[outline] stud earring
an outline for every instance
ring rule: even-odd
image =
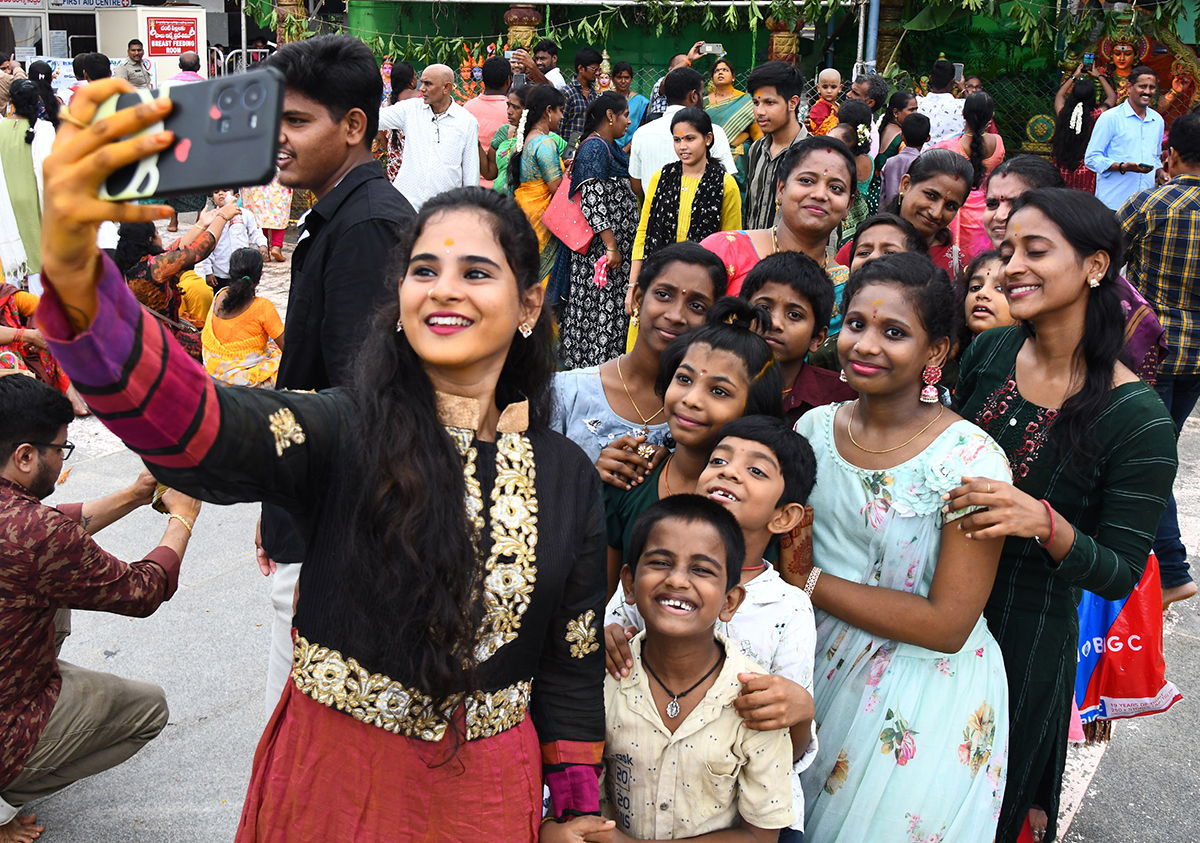
[[[847,378],[845,374],[844,370],[839,370],[839,374],[838,378],[840,382],[847,383]]]
[[[399,333],[403,332],[403,325],[402,321],[398,319],[396,326],[396,332]]]
[[[614,124],[614,119],[610,116],[608,119],[608,123],[610,126]]]
[[[640,310],[635,306],[632,311],[630,322],[631,327],[636,327],[640,324],[639,320]]]
[[[1092,278],[1088,280],[1088,286],[1091,288],[1098,288],[1100,285],[1100,280],[1097,278]]]
[[[524,339],[528,339],[531,335],[534,329],[526,322],[524,322],[519,325],[518,331]]]
[[[922,378],[925,384],[920,393],[920,401],[928,404],[938,403],[939,399],[939,395],[936,385],[941,379],[942,375],[942,368],[939,366],[926,366],[923,371]]]

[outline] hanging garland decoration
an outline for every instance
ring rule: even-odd
[[[646,0],[635,5],[619,7],[606,7],[598,12],[561,22],[551,22],[549,6],[545,7],[544,36],[560,42],[579,41],[601,44],[609,42],[614,30],[638,28],[653,32],[655,38],[661,38],[664,32],[677,33],[689,24],[698,23],[707,31],[723,30],[736,33],[746,24],[750,28],[753,54],[757,57],[757,35],[767,16],[794,25],[801,17],[801,3],[787,0],[773,0],[765,9],[757,4],[747,4],[744,22],[737,5],[708,2],[704,0]],[[469,37],[449,37],[442,35],[413,35],[359,29],[358,34],[379,58],[402,55],[407,59],[423,64],[440,63],[457,65],[465,51],[477,59],[482,59],[482,44],[507,42],[507,31]],[[247,12],[261,27],[278,30],[280,17],[278,7],[270,0],[247,0]],[[284,25],[298,40],[314,34],[310,26],[319,16],[287,16]]]

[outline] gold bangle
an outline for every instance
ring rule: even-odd
[[[175,513],[169,513],[169,520],[178,520],[187,530],[189,534],[189,538],[192,534],[192,525],[187,522],[183,517]]]

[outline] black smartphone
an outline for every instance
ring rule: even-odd
[[[526,84],[527,80],[526,74],[522,72],[513,74],[513,79],[511,89],[515,90]]]
[[[1094,66],[1094,53],[1086,53],[1083,55],[1082,66],[1082,72],[1090,72]]]
[[[201,82],[163,87],[161,93],[171,99],[174,108],[164,121],[147,128],[142,134],[170,129],[175,135],[175,142],[168,149],[115,171],[100,187],[100,198],[112,201],[126,201],[173,195],[205,193],[222,186],[250,186],[268,183],[275,175],[283,97],[286,85],[281,73],[269,67]],[[109,98],[97,111],[97,120],[130,106],[154,99],[160,94],[159,89],[143,89]]]

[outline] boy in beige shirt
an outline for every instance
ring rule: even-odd
[[[734,517],[717,503],[696,495],[675,495],[650,506],[636,522],[621,579],[626,592],[634,595],[646,629],[630,642],[634,664],[626,677],[605,679],[606,735],[600,809],[607,819],[581,816],[561,825],[543,824],[541,841],[613,841],[687,839],[757,843],[777,840],[779,831],[793,821],[790,775],[792,752],[788,730],[755,731],[732,706],[744,686],[739,676],[764,670],[714,630],[718,619],[729,622],[746,594],[739,578],[745,553],[743,534]]]

